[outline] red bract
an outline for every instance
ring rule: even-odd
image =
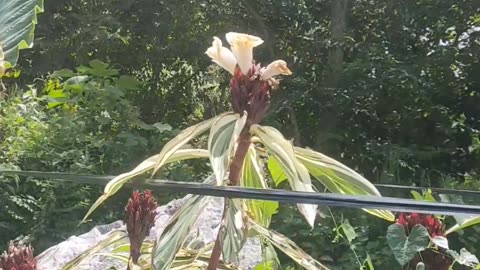
[[[33,255],[33,248],[30,246],[25,246],[21,244],[15,245],[13,241],[10,241],[9,246],[7,252],[4,252],[0,257],[0,269],[7,270],[37,270],[37,263]]]
[[[440,220],[431,215],[414,213],[408,214],[400,213],[396,223],[401,225],[405,227],[407,235],[416,224],[421,225],[425,227],[431,237],[440,236],[445,236],[445,228]]]
[[[132,196],[129,200],[125,209],[125,218],[128,235],[130,242],[130,253],[132,261],[136,264],[140,255],[141,246],[144,240],[153,226],[155,221],[157,204],[150,191],[146,190],[142,194],[137,191],[133,192]]]
[[[234,75],[230,82],[232,94],[232,105],[234,112],[238,113],[242,116],[244,112],[247,112],[247,124],[248,126],[259,123],[265,115],[270,103],[270,93],[275,82],[273,79],[265,80],[260,80],[260,72],[261,68],[260,64],[257,65],[253,64],[247,75],[244,75],[238,67],[235,70]]]

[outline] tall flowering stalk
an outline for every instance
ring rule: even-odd
[[[223,46],[222,42],[218,37],[214,37],[212,46],[205,52],[214,62],[228,71],[232,76],[230,83],[232,100],[232,107],[234,111],[242,116],[246,113],[247,115],[246,123],[241,132],[238,138],[236,150],[229,169],[229,178],[230,185],[239,185],[241,172],[245,158],[251,143],[251,138],[250,129],[252,125],[257,124],[264,118],[270,104],[271,90],[278,86],[278,82],[274,78],[274,76],[281,75],[291,75],[292,73],[288,68],[286,62],[282,60],[278,60],[273,62],[264,68],[253,60],[253,48],[263,43],[262,39],[255,36],[232,32],[226,33],[226,40],[230,44],[231,50]],[[224,232],[223,225],[218,234],[209,264],[208,269],[213,270],[217,268],[218,263],[221,253],[221,242]]]
[[[141,247],[144,240],[149,233],[155,222],[157,203],[153,197],[150,190],[145,190],[142,194],[137,191],[133,192],[132,196],[129,200],[125,209],[125,218],[128,235],[130,242],[130,259],[132,264],[137,264],[141,253]]]
[[[10,241],[7,251],[3,253],[0,257],[0,269],[7,270],[37,270],[37,264],[36,260],[33,255],[33,249],[30,245],[26,246],[22,244],[15,245],[13,241]]]

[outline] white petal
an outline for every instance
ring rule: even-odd
[[[214,37],[214,41],[212,43],[212,47],[208,48],[206,52],[205,52],[212,60],[214,62],[231,73],[233,76],[237,62],[234,55],[233,54],[228,48],[222,46],[222,42],[221,41],[218,37]]]
[[[253,48],[263,43],[262,39],[258,37],[246,34],[238,33],[234,32],[230,32],[226,34],[226,38],[228,42],[231,46],[232,51],[234,55],[243,74],[246,75],[251,67],[253,62]]]
[[[288,68],[286,62],[282,60],[276,60],[267,66],[266,68],[262,69],[260,78],[263,80],[266,80],[274,76],[281,75],[291,75],[292,73]]]

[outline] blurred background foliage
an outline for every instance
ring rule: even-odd
[[[217,0],[120,0],[45,0],[45,13],[39,15],[34,49],[21,51],[19,65],[2,80],[5,86],[0,93],[0,167],[19,169],[113,175],[126,171],[148,156],[159,151],[164,143],[182,128],[227,110],[229,101],[228,74],[211,65],[204,53],[214,36],[223,37],[228,30],[260,35],[266,42],[254,52],[258,61],[266,63],[274,59],[286,59],[295,75],[283,80],[281,89],[275,93],[267,123],[278,128],[297,145],[311,147],[337,159],[360,172],[373,182],[440,187],[459,187],[479,190],[480,154],[480,2],[473,0],[410,0],[394,1],[346,0],[243,0],[239,1]],[[74,234],[84,232],[94,225],[120,219],[129,190],[117,196],[97,213],[90,223],[77,226],[91,203],[101,192],[101,187],[55,183],[33,178],[2,177],[0,181],[0,247],[4,247],[8,239],[28,235],[38,252]],[[335,223],[328,213],[313,231],[287,206],[283,206],[272,227],[286,234],[318,259],[338,264],[343,269],[365,259],[368,251],[375,265],[389,266],[394,263],[384,239],[387,224],[361,216],[355,211],[335,212]],[[172,165],[163,177],[181,180],[194,180],[207,171],[209,166],[196,162]],[[354,226],[358,236],[352,244],[346,244],[336,230],[345,218]],[[467,236],[461,236],[460,244],[469,246],[470,252],[478,252]],[[158,194],[163,204],[177,195]],[[478,230],[472,228],[469,233],[478,235]]]

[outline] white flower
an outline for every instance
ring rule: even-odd
[[[238,65],[243,74],[246,75],[251,67],[253,62],[253,48],[263,43],[262,39],[258,37],[246,34],[232,32],[226,33],[226,38],[231,47],[234,56],[238,63]]]
[[[212,60],[214,62],[231,73],[233,76],[237,61],[233,53],[227,48],[222,46],[222,42],[218,37],[214,37],[214,41],[212,43],[212,47],[208,48],[207,52],[206,53]]]
[[[291,75],[292,73],[288,68],[286,62],[282,60],[276,60],[267,66],[266,68],[262,69],[260,77],[262,80],[266,80],[278,75]]]

